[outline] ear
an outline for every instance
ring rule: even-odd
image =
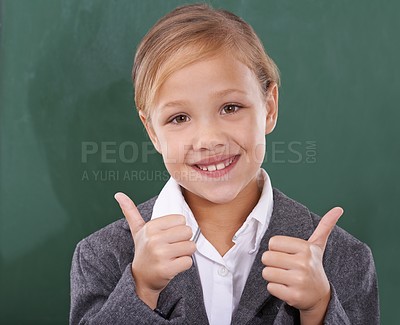
[[[271,133],[274,129],[276,125],[278,116],[278,101],[279,97],[278,88],[277,84],[274,82],[269,85],[266,97],[266,110],[267,108],[266,123],[265,134],[267,134]]]
[[[141,110],[139,110],[139,115],[142,122],[156,150],[161,154],[161,147],[156,134],[151,124],[150,120],[145,113]]]

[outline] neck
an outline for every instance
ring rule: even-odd
[[[233,246],[232,238],[237,231],[242,225],[259,200],[261,192],[257,182],[257,177],[254,177],[249,183],[238,195],[235,199],[227,203],[221,204],[214,203],[193,194],[183,189],[183,194],[187,202],[193,213],[202,233],[210,243],[214,245],[221,254],[223,256],[227,250]]]

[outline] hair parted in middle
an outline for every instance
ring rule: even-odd
[[[223,53],[227,53],[247,66],[255,75],[258,79],[261,91],[266,94],[269,84],[273,82],[280,86],[279,70],[273,60],[267,54],[260,40],[251,26],[239,17],[225,10],[215,9],[206,4],[194,4],[177,8],[160,19],[149,31],[142,40],[137,49],[132,72],[132,76],[135,93],[135,101],[137,110],[142,112],[150,121],[152,107],[158,90],[166,79],[173,73],[190,64]]]

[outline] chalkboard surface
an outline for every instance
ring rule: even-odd
[[[125,191],[139,204],[158,193],[167,178],[161,159],[151,146],[135,112],[130,74],[135,48],[148,29],[164,14],[184,2],[180,1],[32,0],[2,0],[1,4],[0,69],[0,324],[67,324],[69,309],[69,273],[72,254],[77,242],[94,231],[123,216],[112,196],[117,191]],[[379,280],[383,324],[395,324],[400,279],[399,244],[400,221],[397,204],[400,196],[399,179],[400,148],[399,143],[400,98],[399,65],[400,2],[371,0],[231,1],[209,1],[214,6],[231,10],[252,24],[281,70],[280,108],[277,128],[267,139],[268,154],[264,166],[271,176],[272,184],[320,215],[336,205],[342,206],[346,212],[338,224],[369,245],[374,254]]]

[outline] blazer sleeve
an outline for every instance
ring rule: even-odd
[[[380,325],[380,320],[379,303],[377,282],[377,278],[372,254],[368,246],[360,242],[353,249],[351,253],[347,255],[347,259],[343,258],[346,262],[344,267],[336,268],[336,274],[327,275],[331,278],[330,282],[331,286],[331,298],[324,321],[325,325],[363,325],[367,324],[374,325]]]
[[[147,305],[136,295],[134,279],[131,273],[131,264],[128,264],[123,272],[117,270],[111,263],[107,263],[107,259],[101,259],[86,239],[84,239],[76,247],[73,257],[71,269],[71,298],[70,321],[70,325],[81,324],[154,324],[183,324],[185,316],[182,304],[177,303],[168,320],[154,311]]]

